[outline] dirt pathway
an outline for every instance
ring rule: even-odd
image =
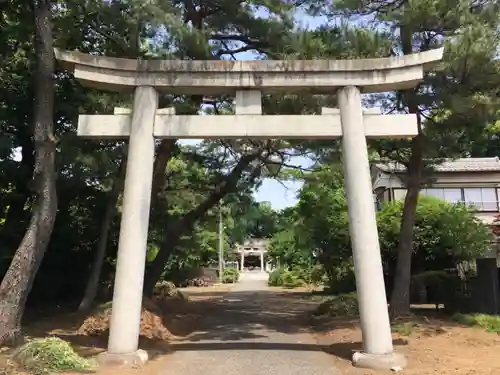
[[[304,321],[304,312],[310,307],[295,299],[286,298],[279,292],[268,288],[264,279],[246,277],[229,292],[224,294],[213,311],[203,319],[199,329],[180,341],[173,343],[171,347],[172,352],[163,362],[164,367],[160,371],[160,375],[277,375],[338,375],[333,359],[318,346],[314,337],[307,332],[307,325]]]

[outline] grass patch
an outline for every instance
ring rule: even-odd
[[[483,314],[461,314],[457,313],[452,316],[452,319],[460,324],[472,327],[479,327],[484,329],[489,332],[496,333],[500,333],[500,316]]]
[[[56,337],[46,337],[48,338],[35,339],[28,342],[22,346],[14,353],[13,360],[18,364],[27,370],[35,374],[48,374],[58,372],[70,371],[81,372],[89,372],[97,369],[97,364],[92,360],[86,359],[78,355],[73,349],[69,343]]]
[[[314,313],[315,316],[347,317],[351,317],[359,315],[358,308],[358,304],[357,300],[356,293],[349,293],[347,294],[341,294],[330,298],[320,304]]]
[[[392,331],[399,334],[399,335],[404,337],[408,337],[420,326],[416,323],[411,321],[409,321],[401,323],[395,324],[394,323],[391,327]]]

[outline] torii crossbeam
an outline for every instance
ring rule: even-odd
[[[230,139],[234,138],[267,139],[336,139],[342,136],[340,113],[337,108],[322,108],[322,115],[273,115],[263,116],[259,114],[230,115],[218,116],[175,115],[175,108],[165,108],[156,110],[153,131],[154,137],[164,139]],[[130,137],[132,120],[132,110],[127,108],[116,108],[114,115],[80,115],[78,125],[78,136],[89,138],[125,139]],[[370,111],[365,111],[363,119],[364,125],[364,133],[366,138],[407,138],[417,135],[416,116],[411,114],[380,115]]]

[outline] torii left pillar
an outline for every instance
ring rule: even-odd
[[[145,266],[153,172],[155,152],[155,143],[153,134],[155,117],[158,105],[158,94],[155,88],[148,86],[137,86],[135,92],[130,131],[128,155],[123,200],[120,231],[110,326],[110,331],[107,352],[101,354],[100,361],[106,363],[132,364],[142,364],[148,361],[148,355],[146,351],[138,349],[138,342],[142,305],[142,295]]]

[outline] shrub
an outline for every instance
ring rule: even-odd
[[[14,361],[26,369],[35,374],[45,374],[53,372],[80,371],[93,371],[96,367],[96,363],[90,360],[83,358],[76,353],[68,342],[55,337],[48,337],[29,341],[17,350],[13,357]]]
[[[153,293],[153,297],[156,301],[174,298],[184,301],[189,301],[190,299],[188,295],[184,293],[177,289],[174,283],[170,281],[161,281],[154,286]]]
[[[159,281],[155,286],[153,290],[153,296],[159,299],[162,299],[167,297],[171,297],[176,295],[177,291],[175,284],[169,281]]]
[[[334,266],[330,266],[327,272],[327,278],[326,289],[329,294],[335,294],[333,295],[351,293],[356,291],[356,283],[354,271],[354,267],[352,262],[345,262],[345,264]]]
[[[302,280],[302,284],[314,284],[318,285],[322,283],[323,279],[325,273],[322,265],[315,265],[307,264],[301,263],[303,264],[298,264],[292,267],[291,271],[296,278]]]
[[[419,200],[415,216],[413,269],[422,271],[434,269],[454,268],[457,263],[468,261],[480,256],[490,249],[491,230],[464,205],[450,203],[433,197],[423,196]],[[386,202],[377,214],[377,219],[382,253],[387,259],[395,257],[399,232],[399,227],[403,206],[403,201]]]
[[[271,286],[282,286],[283,284],[282,275],[284,270],[280,268],[277,268],[270,273],[268,279],[268,285]]]
[[[235,268],[225,268],[223,272],[222,281],[224,283],[236,283],[239,279],[239,271]]]
[[[294,288],[302,286],[305,284],[301,270],[297,269],[291,270],[281,268],[273,270],[269,275],[268,282],[268,286],[281,286],[287,288]]]
[[[235,268],[225,268],[223,274],[226,275],[233,276],[237,282],[238,278],[239,280],[239,274],[240,276],[239,270]]]
[[[349,293],[347,294],[342,294],[333,297],[327,300],[320,304],[314,313],[314,315],[319,316],[342,317],[358,316],[358,305],[356,293]]]
[[[286,288],[290,288],[290,289],[302,286],[306,283],[304,281],[301,277],[301,275],[299,272],[291,270],[286,270],[282,275],[282,286]]]
[[[415,230],[413,245],[412,271],[418,273],[434,269],[456,268],[457,264],[475,259],[490,248],[491,229],[477,218],[465,205],[446,202],[432,197],[423,196],[419,200],[415,217]],[[318,261],[323,265],[329,279],[327,285],[332,293],[347,293],[355,290],[354,274],[346,268],[352,263],[352,252],[349,237],[347,207],[343,188],[333,183],[326,183],[334,177],[332,172],[320,170],[314,173],[320,178],[304,186],[300,194],[300,201],[297,209],[304,226],[308,228],[307,237],[310,248],[315,249]],[[383,204],[377,214],[380,245],[389,289],[393,278],[403,205],[403,201],[391,201]]]
[[[326,275],[324,267],[321,265],[316,265],[311,268],[310,273],[310,280],[312,284],[319,285],[323,284],[326,280]]]

